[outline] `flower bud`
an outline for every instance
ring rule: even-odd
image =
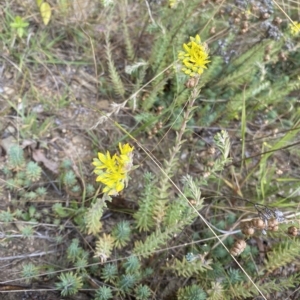
[[[198,78],[196,77],[192,77],[190,78],[189,78],[185,85],[187,88],[193,88],[197,85],[198,81]]]
[[[276,25],[280,25],[282,23],[282,19],[277,16],[277,17],[274,18],[273,23]]]
[[[288,234],[292,236],[297,236],[298,234],[298,228],[294,226],[290,226],[288,229]]]
[[[215,34],[216,30],[215,26],[214,28],[213,26],[210,30],[210,34]]]
[[[235,18],[234,21],[235,24],[239,24],[241,20],[239,19],[241,18]]]
[[[266,13],[262,13],[261,15],[261,19],[265,20],[269,18],[270,16],[270,14]]]
[[[248,29],[249,27],[249,25],[247,21],[243,21],[241,27],[243,29]]]
[[[248,30],[248,28],[243,28],[245,29],[241,29],[240,33],[243,34],[245,34]]]
[[[278,226],[279,223],[278,223],[277,219],[273,218],[272,218],[268,220],[268,229],[271,231],[278,231],[279,227]]]
[[[260,219],[256,218],[258,219],[253,219],[251,222],[251,223],[254,228],[261,229],[261,230],[265,229],[266,225],[264,221],[261,219]]]
[[[242,228],[241,232],[245,235],[247,236],[251,236],[254,235],[255,231],[256,230],[252,227],[248,227],[250,228]]]

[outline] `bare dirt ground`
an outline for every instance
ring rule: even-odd
[[[37,101],[30,96],[26,104],[19,101],[24,92],[19,92],[20,86],[16,69],[5,59],[1,61],[0,101],[0,143],[1,147],[0,158],[0,165],[3,167],[7,159],[7,149],[14,143],[21,141],[20,130],[32,138],[22,138],[25,153],[27,161],[34,160],[39,162],[44,171],[43,177],[44,185],[48,190],[47,197],[38,203],[32,203],[40,209],[47,208],[51,209],[52,204],[56,202],[67,203],[69,199],[65,192],[60,190],[56,182],[49,183],[59,163],[66,158],[70,159],[73,163],[74,167],[80,165],[85,176],[91,179],[91,162],[93,155],[91,138],[86,132],[95,125],[99,117],[97,110],[105,111],[108,107],[109,101],[105,99],[96,101],[95,84],[94,77],[88,73],[84,67],[75,69],[63,70],[55,67],[44,74],[37,72],[33,81],[38,90],[48,97],[54,98],[61,95],[58,86],[62,76],[68,79],[69,91],[73,98],[66,99],[66,108],[61,108],[50,112],[46,104]],[[61,260],[70,238],[78,235],[72,226],[65,225],[66,230],[60,230],[56,227],[41,222],[35,226],[34,236],[27,238],[22,238],[19,231],[25,224],[17,220],[8,224],[1,223],[0,268],[1,272],[0,299],[34,299],[47,300],[60,299],[59,292],[36,292],[34,290],[53,289],[53,281],[45,276],[40,276],[37,282],[24,283],[20,274],[23,264],[30,262],[42,267],[45,263],[60,266],[64,263]],[[39,126],[45,119],[50,119],[51,125],[42,132],[38,133],[39,137],[33,138],[29,130],[23,129],[24,123],[19,109],[34,112],[34,121]],[[11,201],[22,201],[14,198],[14,192],[9,191],[4,188],[6,178],[2,172],[0,176],[1,184],[0,205],[2,211],[17,209],[11,205]],[[55,244],[55,238],[58,234],[62,234],[65,242],[59,245]],[[99,128],[104,140],[109,128]],[[70,299],[89,299],[83,294]],[[20,209],[27,209],[29,204],[20,203]],[[24,285],[24,291],[16,293],[12,291],[21,289]],[[14,103],[20,107],[12,107],[11,103]]]

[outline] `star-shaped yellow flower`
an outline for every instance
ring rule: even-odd
[[[182,69],[183,72],[188,75],[192,77],[196,76],[197,75],[201,75],[206,67],[206,63],[207,65],[210,61],[207,59],[209,58],[208,53],[208,49],[207,51],[206,46],[201,43],[200,35],[196,35],[196,37],[190,37],[190,42],[187,44],[183,44],[183,47],[185,51],[180,51],[178,54],[178,59],[181,60],[181,61],[184,66]]]
[[[103,193],[107,193],[109,195],[116,195],[122,190],[123,190],[128,181],[128,172],[132,169],[133,163],[132,164],[133,155],[133,151],[134,147],[132,147],[128,144],[122,145],[120,142],[119,147],[121,155],[114,154],[113,156],[108,152],[104,154],[100,152],[98,154],[98,158],[94,158],[93,163],[91,163],[95,166],[94,173],[98,175],[95,181],[101,182],[104,186]]]
[[[293,36],[297,35],[300,31],[300,23],[298,22],[294,22],[291,24],[289,24],[290,31]]]

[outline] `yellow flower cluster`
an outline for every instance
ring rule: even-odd
[[[96,181],[100,182],[105,185],[103,192],[109,195],[117,195],[120,191],[124,189],[125,185],[127,185],[129,171],[132,169],[133,165],[132,161],[133,157],[133,153],[134,147],[132,147],[128,144],[123,145],[119,142],[120,155],[116,154],[112,155],[108,152],[104,154],[100,152],[98,154],[98,158],[94,158],[93,165],[95,166],[94,173],[98,175]]]
[[[169,0],[169,4],[170,8],[175,8],[177,5],[177,0]]]
[[[291,24],[289,24],[290,33],[294,36],[298,34],[300,31],[300,23],[298,22],[294,22]]]
[[[178,59],[181,60],[183,65],[182,71],[186,74],[192,77],[196,76],[197,75],[201,75],[206,67],[206,63],[207,65],[210,61],[207,59],[209,58],[208,53],[208,49],[207,51],[206,46],[201,43],[200,35],[196,35],[196,37],[190,37],[190,42],[187,44],[183,44],[184,51],[180,51],[178,54]]]

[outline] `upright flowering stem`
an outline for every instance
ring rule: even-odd
[[[176,137],[175,144],[172,150],[170,159],[171,161],[175,159],[176,155],[177,154],[178,154],[182,144],[182,139],[184,132],[185,134],[187,124],[188,122],[191,118],[193,114],[192,113],[194,109],[194,103],[196,99],[200,93],[200,89],[197,85],[199,81],[199,77],[198,76],[197,81],[197,82],[194,88],[191,92],[191,94],[188,100],[186,109],[183,115],[183,120],[180,129],[177,133]]]
[[[183,44],[183,51],[178,52],[178,58],[182,65],[181,71],[190,77],[186,85],[188,88],[192,88],[190,96],[187,102],[186,109],[183,115],[183,120],[180,129],[177,133],[174,146],[171,150],[169,159],[165,162],[164,171],[164,175],[160,180],[160,186],[158,190],[157,200],[154,206],[154,212],[156,221],[158,226],[162,223],[165,215],[168,204],[168,190],[170,187],[169,178],[172,177],[173,173],[176,169],[177,165],[177,157],[183,143],[183,134],[185,133],[187,124],[193,115],[194,103],[200,92],[199,80],[201,75],[207,67],[205,66],[210,62],[208,59],[208,51],[206,45],[202,43],[199,34],[194,37],[190,37],[190,42],[186,44]]]
[[[169,159],[165,162],[165,166],[164,173],[169,176],[163,176],[160,181],[159,194],[159,200],[156,204],[154,208],[156,218],[157,226],[162,222],[166,212],[166,208],[168,204],[168,199],[163,197],[169,193],[167,191],[169,187],[169,178],[172,174],[177,164],[176,165],[177,156],[180,151],[181,147],[183,143],[183,134],[185,133],[187,124],[191,118],[193,114],[194,106],[195,101],[198,96],[200,92],[200,87],[196,84],[192,91],[190,96],[187,102],[186,109],[183,116],[183,120],[180,129],[176,135],[175,144],[171,150]],[[196,81],[199,82],[199,76]]]

